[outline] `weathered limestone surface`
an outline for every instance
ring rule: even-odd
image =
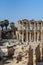
[[[11,64],[16,65],[36,65],[38,61],[39,63],[40,59],[42,61],[43,52],[42,54],[43,50],[43,44],[37,43],[38,44],[34,43],[31,43],[30,41],[30,44],[25,44],[27,45],[23,44],[17,44],[15,50],[14,49],[14,54],[13,58],[14,56],[13,61],[8,65],[13,65]]]

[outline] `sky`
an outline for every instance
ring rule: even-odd
[[[10,22],[14,22],[17,27],[18,24],[18,20],[24,19],[28,19],[28,20],[32,19],[37,20],[43,20],[43,0],[0,0],[0,21],[6,19],[10,20],[8,21]]]

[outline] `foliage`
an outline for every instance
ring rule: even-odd
[[[3,31],[4,24],[2,20],[0,23],[0,25]]]
[[[4,25],[6,28],[7,31],[7,26],[9,25],[9,21],[8,20],[4,20]]]
[[[10,25],[11,29],[14,29],[15,27],[15,26],[14,22],[11,22]]]

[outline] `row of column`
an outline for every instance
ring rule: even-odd
[[[36,41],[36,37],[35,39],[36,35],[35,31],[36,33],[35,28],[36,24],[34,22],[34,31],[33,29],[34,35],[34,41]],[[28,43],[28,30],[26,30],[26,40]],[[29,35],[29,39],[31,42],[31,31]],[[22,40],[23,42],[24,31],[22,34]],[[38,38],[39,34],[38,34],[37,35],[37,41],[38,43]],[[29,22],[30,27],[31,26],[31,22]],[[28,27],[28,23],[27,22],[26,27]],[[42,34],[40,35],[41,37],[42,40]],[[42,24],[41,22],[41,26],[42,28]],[[41,32],[43,31],[41,30],[40,30]],[[37,25],[38,27],[38,22]],[[37,32],[38,33],[38,30]]]
[[[38,46],[36,43],[37,47],[35,47],[35,44],[33,48],[29,48],[29,57],[28,62],[29,60],[29,65],[33,65],[31,64],[36,65],[37,65],[38,60],[39,61],[42,61],[42,45],[38,44]]]
[[[37,29],[41,30],[42,28],[42,23],[40,23],[40,26],[38,22],[37,23],[35,22],[34,21],[32,25],[32,22],[28,22],[30,23],[26,22],[25,27],[24,25],[23,26],[24,22],[22,22],[22,27],[24,27],[28,30],[30,29],[31,31],[31,26],[33,30],[39,30]]]
[[[29,40],[31,42],[33,40],[30,38],[34,37],[33,38],[34,43],[36,40],[38,42],[39,40],[38,41],[39,37],[39,33],[37,31],[37,36],[35,30],[32,37],[31,34],[32,36],[31,31],[29,34],[28,31],[26,31],[26,33],[24,32],[22,32],[22,42],[24,38],[24,34],[25,33],[26,39],[25,37],[27,43]],[[40,34],[40,41],[42,41],[42,34]],[[29,36],[29,39],[28,38]],[[36,39],[36,38],[37,38],[38,39]]]
[[[26,35],[25,33],[26,37],[26,42],[31,41],[31,32],[30,30],[29,39],[28,41],[28,30],[26,30]],[[33,30],[34,34],[34,41],[36,41],[36,31],[35,30]],[[23,38],[24,36],[25,31],[23,31],[22,34],[22,42],[24,42]],[[42,40],[42,29],[40,30],[41,34],[40,37],[41,35],[41,42]],[[38,41],[38,35],[39,37],[38,30],[37,32],[37,43]],[[34,22],[34,29],[35,29],[36,24]],[[31,22],[29,22],[30,27],[31,26]],[[26,24],[26,27],[28,27],[28,24]],[[42,24],[41,22],[41,26],[42,28]],[[20,35],[19,38],[20,40]],[[38,24],[37,23],[37,25],[38,25]],[[22,26],[23,26],[23,25],[22,24]]]

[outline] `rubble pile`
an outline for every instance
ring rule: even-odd
[[[18,64],[21,63],[23,65],[24,63],[24,65],[28,63],[28,57],[29,53],[28,55],[29,51],[29,44],[28,46],[22,45],[19,46],[18,44],[17,47],[14,52],[14,55],[17,57],[14,59],[14,63],[16,60],[16,64],[20,65]]]
[[[42,61],[42,55],[43,57],[42,52],[42,44],[26,44],[28,45],[21,44],[17,44],[16,46],[12,48],[12,46],[7,48],[7,50],[8,48],[7,53],[10,57],[12,56],[13,58],[12,63],[11,61],[10,65],[15,65],[13,64],[18,65],[37,65],[37,62]],[[8,53],[9,50],[9,55]],[[13,54],[13,57],[12,55]],[[11,55],[11,56],[10,56],[10,55]]]

